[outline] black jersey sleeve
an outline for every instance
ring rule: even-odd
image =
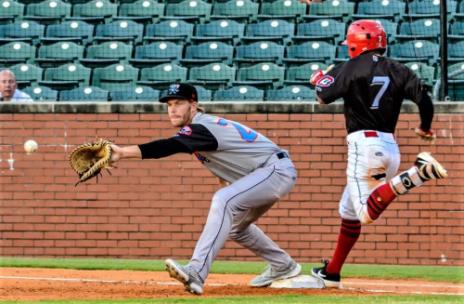
[[[157,140],[147,143],[138,145],[142,155],[142,159],[149,159],[154,158],[156,159],[169,156],[173,154],[180,153],[190,153],[190,150],[186,146],[172,138],[164,139]]]
[[[337,99],[342,97],[349,89],[350,84],[348,71],[346,63],[341,63],[336,66],[331,70],[316,83],[315,89],[319,98],[326,104],[332,103]]]
[[[182,128],[172,139],[186,146],[190,153],[197,151],[213,151],[217,150],[218,146],[218,142],[216,138],[206,127],[201,124],[191,124]]]

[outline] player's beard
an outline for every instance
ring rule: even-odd
[[[183,127],[191,123],[193,116],[192,106],[190,104],[187,110],[182,116],[181,118],[177,118],[171,119],[171,122],[174,127]]]

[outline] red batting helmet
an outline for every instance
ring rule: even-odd
[[[379,49],[385,50],[387,45],[387,40],[385,31],[383,27],[379,22],[372,20],[359,20],[352,23],[348,28],[346,39],[343,44],[348,46],[348,52],[350,58],[354,58],[367,51]]]

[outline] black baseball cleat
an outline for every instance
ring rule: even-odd
[[[441,179],[447,177],[447,172],[445,168],[428,152],[422,152],[417,155],[415,165],[418,169],[419,174],[420,178],[424,181],[432,179]]]
[[[341,288],[341,284],[340,281],[341,279],[340,274],[337,274],[327,273],[326,269],[329,262],[328,260],[323,260],[324,266],[316,268],[312,268],[311,275],[323,281],[325,287],[328,288]]]

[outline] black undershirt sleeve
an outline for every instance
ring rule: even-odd
[[[176,140],[172,138],[164,139],[157,140],[147,143],[138,145],[141,151],[142,159],[147,159],[154,158],[156,159],[166,157],[178,153],[191,153],[187,146]]]
[[[434,108],[433,103],[430,97],[427,93],[425,89],[422,91],[422,95],[421,100],[418,104],[420,115],[421,121],[420,128],[424,131],[429,131],[431,127],[432,121],[434,114]]]

